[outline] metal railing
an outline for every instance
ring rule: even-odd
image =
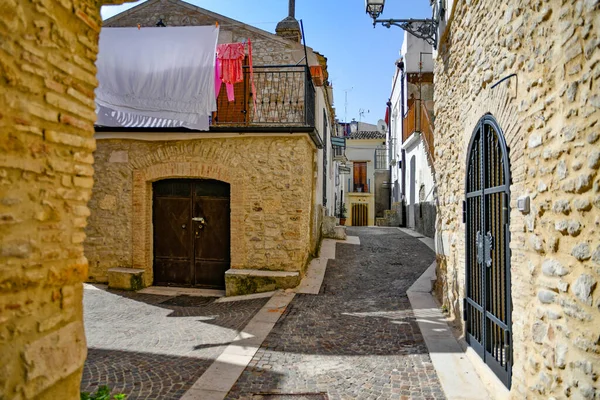
[[[243,71],[244,81],[234,85],[235,101],[228,101],[225,87],[222,88],[217,101],[217,110],[213,115],[212,126],[266,126],[277,127],[281,126],[310,127],[315,127],[315,91],[308,66],[284,65],[268,65],[266,66],[254,66],[253,70],[255,93],[253,93],[249,67],[245,65]]]
[[[371,182],[370,178],[367,179],[367,183],[365,184],[361,184],[360,182],[356,182],[351,178],[350,177],[347,181],[347,189],[348,193],[372,193],[371,186]]]
[[[337,161],[345,159],[346,155],[345,154],[345,148],[343,147],[335,146],[332,148],[332,152],[333,160],[336,161]]]

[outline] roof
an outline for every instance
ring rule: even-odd
[[[119,26],[118,21],[123,18],[139,12],[158,3],[158,6],[162,8],[169,6],[181,7],[185,9],[199,13],[211,20],[210,24],[214,24],[214,21],[218,21],[222,29],[226,30],[234,28],[242,29],[246,29],[259,35],[265,36],[272,40],[278,41],[283,44],[292,45],[298,44],[282,37],[278,35],[250,25],[197,6],[182,0],[148,0],[129,9],[115,15],[103,21],[103,27],[115,27]],[[195,23],[188,21],[185,25],[202,25],[202,23]],[[135,27],[135,24],[129,25],[127,25]]]
[[[354,139],[384,139],[386,138],[386,134],[378,131],[358,131],[347,136],[347,139],[353,140]]]

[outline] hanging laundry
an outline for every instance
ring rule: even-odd
[[[221,62],[217,57],[215,65],[215,97],[218,98],[221,88],[223,83],[220,77]],[[234,85],[231,83],[225,83],[227,96],[229,102],[235,101],[234,89]]]
[[[194,27],[171,27],[162,29],[112,28],[103,28],[100,33],[98,58],[96,62],[98,85],[95,91],[95,99],[98,116],[98,125],[135,127],[150,126],[184,126],[193,129],[208,130],[208,118],[216,108],[216,98],[214,94],[214,72],[215,52],[218,41],[219,29],[212,26],[196,26]]]
[[[254,106],[255,111],[257,107],[257,102],[256,98],[257,96],[254,78],[253,66],[252,49],[252,44],[250,39],[248,39],[249,64],[250,76],[252,93]]]
[[[217,46],[217,57],[220,61],[220,77],[223,82],[234,84],[243,81],[243,71],[242,67],[245,54],[245,49],[243,43],[231,43],[227,44],[222,44]]]
[[[227,44],[222,44],[217,46],[217,69],[220,80],[226,84],[227,96],[230,102],[235,100],[234,93],[234,89],[233,85],[236,83],[243,82],[243,62],[245,54],[245,48],[243,43],[231,43]],[[220,85],[218,90],[220,92]]]

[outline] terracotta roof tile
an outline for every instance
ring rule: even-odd
[[[351,133],[347,138],[351,140],[354,139],[384,139],[386,138],[386,134],[378,131],[357,131],[359,132]]]

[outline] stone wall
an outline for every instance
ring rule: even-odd
[[[439,44],[435,70],[436,162],[439,202],[437,223],[438,253],[437,290],[457,321],[461,320],[461,301],[465,294],[465,230],[462,218],[467,147],[477,121],[490,112],[499,123],[508,144],[512,180],[510,206],[513,353],[514,359],[511,398],[596,398],[600,395],[597,377],[600,370],[600,290],[597,283],[600,278],[600,135],[598,120],[600,116],[600,6],[597,0],[575,1],[512,0],[501,2],[491,0],[471,1],[456,1],[446,33]],[[515,202],[519,196],[531,196],[531,212],[520,213]],[[517,74],[493,87],[494,83],[513,73]]]
[[[96,85],[94,60],[97,52],[97,37],[101,22],[99,9],[102,2],[87,0],[33,1],[3,0],[0,6],[0,173],[0,399],[38,399],[79,398],[79,385],[86,349],[82,318],[82,281],[87,275],[87,261],[83,254],[84,229],[89,211],[87,207],[93,182],[94,114],[93,91]]]
[[[374,170],[374,185],[373,189],[375,197],[375,218],[380,218],[384,216],[384,211],[390,209],[390,198],[391,198],[389,185],[390,179],[390,174],[389,170],[382,171],[380,170]]]
[[[218,179],[231,184],[231,268],[302,271],[311,251],[311,228],[321,220],[314,220],[318,214],[313,208],[314,175],[313,168],[315,148],[307,135],[288,136],[280,136],[212,138],[181,141],[99,140],[95,158],[97,175],[90,206],[93,211],[86,229],[85,253],[90,262],[89,281],[106,282],[108,269],[115,267],[131,267],[145,269],[144,284],[152,284],[152,265],[151,182],[162,179],[181,177]]]
[[[428,237],[434,238],[435,234],[436,218],[436,206],[434,202],[428,202],[424,201],[411,206],[414,207],[415,219],[415,230]]]

